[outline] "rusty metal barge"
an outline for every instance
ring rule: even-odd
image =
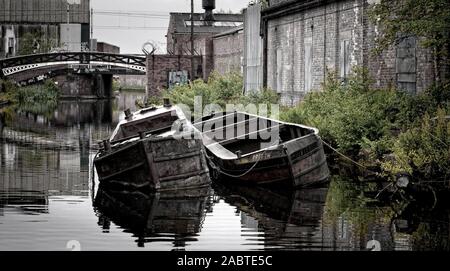
[[[145,108],[134,113],[127,110],[125,119],[118,124],[110,139],[100,142],[100,151],[94,161],[100,184],[105,185],[116,185],[133,187],[137,189],[148,189],[152,191],[161,191],[194,188],[206,186],[210,184],[209,172],[204,153],[201,137],[198,132],[186,118],[179,107],[170,105],[167,101],[164,106],[158,107]]]
[[[202,134],[208,161],[213,179],[227,181],[236,181],[241,184],[260,185],[273,185],[287,187],[302,187],[315,185],[327,182],[329,175],[329,171],[322,143],[318,129],[301,125],[288,123],[241,112],[222,112],[203,117],[193,124]]]

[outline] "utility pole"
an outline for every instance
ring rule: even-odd
[[[67,24],[71,23],[70,22],[70,6],[68,2],[67,4]]]
[[[194,0],[191,0],[191,81],[195,80],[194,79],[194,73],[195,69],[194,60]]]
[[[93,8],[91,8],[90,19],[90,50],[92,53],[93,49],[93,24],[94,20],[93,15]]]

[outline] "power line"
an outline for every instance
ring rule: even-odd
[[[94,25],[93,27],[97,29],[108,29],[127,30],[167,30],[167,27],[155,27],[137,26],[106,26],[108,25],[96,26]]]
[[[162,15],[146,13],[141,13],[121,12],[116,12],[98,11],[94,11],[95,16],[96,15],[105,16],[123,17],[142,18],[162,19],[169,19],[170,16],[168,15]]]
[[[107,10],[95,9],[93,10],[99,12],[118,13],[128,13],[137,14],[135,13],[141,14],[160,15],[165,16],[169,16],[168,14],[172,11],[151,11],[133,10]]]

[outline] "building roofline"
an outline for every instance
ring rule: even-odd
[[[341,1],[339,0],[305,0],[301,1],[295,0],[290,1],[286,2],[272,6],[261,10],[262,19],[265,20],[271,19],[293,14],[301,11],[309,9],[314,7],[318,7],[326,4]]]
[[[237,33],[245,29],[244,28],[243,26],[239,26],[237,27],[236,27],[232,29],[222,32],[213,36],[213,38],[217,38]]]

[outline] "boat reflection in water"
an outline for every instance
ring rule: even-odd
[[[306,188],[299,190],[271,190],[259,187],[239,186],[226,183],[214,183],[215,194],[221,198],[227,203],[236,207],[237,214],[240,212],[242,227],[259,232],[263,235],[264,249],[269,250],[273,249],[280,250],[284,249],[291,250],[293,249],[310,250],[321,248],[323,240],[321,222],[328,190],[326,186]],[[257,242],[262,240],[253,239]]]
[[[97,212],[99,219],[99,224],[104,230],[108,230],[111,222],[119,226],[127,232],[131,232],[137,239],[138,247],[144,247],[145,243],[173,240],[174,247],[179,248],[185,247],[187,241],[196,241],[196,236],[200,231],[207,212],[211,207],[211,195],[212,191],[210,187],[154,193],[146,193],[136,190],[133,191],[115,190],[109,187],[100,186],[95,197],[94,206]]]

